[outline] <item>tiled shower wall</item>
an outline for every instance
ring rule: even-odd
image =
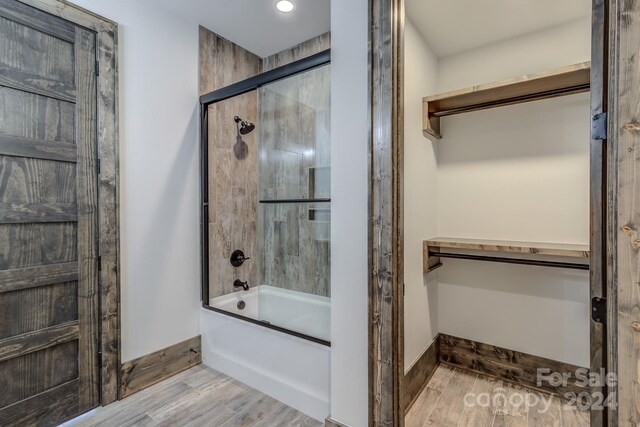
[[[266,284],[325,296],[329,296],[329,221],[318,208],[318,221],[309,221],[309,206],[295,207],[270,206],[262,211],[257,199],[264,196],[258,193],[258,170],[262,171],[260,178],[260,189],[269,188],[269,182],[282,182],[281,178],[294,171],[280,169],[280,173],[265,162],[258,165],[258,138],[264,138],[265,131],[286,144],[286,139],[281,138],[284,134],[291,135],[294,127],[280,128],[275,135],[273,125],[281,126],[284,122],[258,116],[258,93],[254,91],[209,106],[209,286],[210,298],[234,292],[233,283],[235,279],[247,280],[251,286]],[[327,33],[284,51],[263,59],[206,29],[200,27],[200,94],[206,93],[324,50],[330,48],[330,37]],[[325,147],[326,151],[316,150],[314,162],[299,165],[302,172],[296,175],[296,179],[308,180],[308,167],[329,165],[329,112],[313,113],[310,108],[305,115],[303,105],[285,104],[303,113],[305,126],[295,126],[313,134],[313,138],[320,138],[315,145]],[[256,124],[256,131],[239,138],[233,117],[237,115]],[[234,249],[242,249],[251,259],[239,268],[232,267],[228,259]],[[302,133],[295,139],[311,141]],[[274,173],[273,177],[266,177],[267,170]]]
[[[286,199],[314,199],[330,197],[330,99],[330,66],[325,66],[261,88],[259,93],[260,141],[258,194],[261,200]],[[260,282],[283,288],[329,297],[330,261],[330,203],[297,203],[271,204],[261,203],[259,207],[258,242],[261,263],[258,272]]]
[[[257,94],[255,91],[214,104],[209,107],[209,288],[211,298],[233,292],[233,281],[238,278],[253,285],[257,280],[257,263],[249,261],[239,268],[235,268],[228,262],[233,249],[242,249],[248,257],[256,254],[257,230],[257,149],[255,132],[238,139],[237,126],[233,119],[236,115],[254,122],[257,114]],[[261,73],[261,58],[200,26],[200,94],[207,93]]]

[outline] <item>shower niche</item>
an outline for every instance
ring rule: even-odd
[[[331,224],[330,137],[330,58],[328,35],[323,35],[300,48],[266,58],[259,58],[235,46],[233,71],[244,71],[246,78],[228,82],[201,97],[202,115],[202,295],[205,308],[326,345],[330,343],[330,228]]]

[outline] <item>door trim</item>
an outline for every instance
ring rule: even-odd
[[[369,73],[370,93],[369,116],[371,121],[369,171],[370,182],[369,195],[369,358],[369,426],[404,426],[403,395],[404,370],[403,285],[403,208],[402,202],[404,103],[403,63],[404,0],[369,0],[370,39]]]
[[[99,317],[100,343],[99,359],[100,373],[100,404],[104,406],[117,400],[120,378],[120,301],[119,206],[118,81],[118,60],[117,55],[118,27],[116,23],[64,0],[16,0],[22,3],[64,19],[79,26],[84,27],[96,33],[96,40],[98,68],[97,87],[97,142],[99,163],[98,192],[98,222],[99,228],[98,232],[100,264],[99,279],[100,309]]]

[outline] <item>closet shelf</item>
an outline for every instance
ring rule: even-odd
[[[530,242],[451,238],[436,238],[423,241],[423,272],[430,272],[442,265],[441,258],[450,258],[467,259],[492,262],[510,263],[551,267],[588,270],[589,264],[582,262],[552,261],[540,259],[509,257],[488,256],[484,254],[453,252],[443,252],[442,249],[450,249],[474,251],[485,251],[518,254],[554,256],[573,258],[588,259],[590,255],[589,245],[554,243],[542,243]]]
[[[590,62],[585,62],[554,70],[476,86],[444,93],[423,98],[423,133],[426,138],[442,139],[440,127],[440,117],[544,99],[590,91]]]

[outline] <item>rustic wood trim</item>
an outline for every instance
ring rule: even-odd
[[[99,252],[101,259],[101,269],[99,273],[99,279],[101,291],[101,311],[102,395],[102,404],[106,405],[117,400],[119,391],[121,350],[120,315],[120,277],[119,170],[119,150],[118,137],[119,127],[118,104],[118,68],[117,55],[118,34],[116,26],[107,25],[106,20],[97,35],[97,49],[99,68],[99,77],[97,81],[98,101],[98,155],[101,167],[98,184],[99,192]]]
[[[585,92],[589,91],[590,81],[590,62],[585,62],[541,73],[532,74],[495,82],[470,87],[423,98],[423,132],[425,136],[435,139],[441,139],[440,126],[440,117],[532,101]]]
[[[332,419],[333,418],[328,417],[325,421],[325,427],[348,427],[348,426]]]
[[[405,374],[403,391],[404,397],[404,413],[406,414],[413,405],[429,381],[439,364],[439,335],[436,335],[428,347]]]
[[[56,80],[52,80],[30,73],[13,68],[0,66],[0,85],[19,90],[56,99],[71,103],[76,103],[76,87]]]
[[[178,373],[188,369],[202,362],[201,345],[201,335],[195,337],[130,361],[123,363],[121,370],[120,398],[124,398],[131,395]]]
[[[574,365],[524,353],[467,339],[455,337],[445,334],[439,334],[439,347],[440,361],[462,368],[494,377],[533,389],[557,395],[563,398],[566,393],[571,392],[578,394],[585,392],[589,392],[589,388],[576,384],[577,380],[573,375],[579,368],[588,369]],[[554,372],[571,374],[566,387],[547,384],[537,385],[537,369],[547,368]]]
[[[369,196],[370,210],[369,233],[370,239],[369,318],[369,426],[385,425],[404,426],[402,385],[404,378],[403,354],[404,346],[402,282],[403,278],[402,252],[403,240],[402,190],[403,158],[403,62],[404,2],[400,0],[370,0],[370,116],[371,120],[370,173],[370,189]]]
[[[70,203],[0,203],[0,224],[36,223],[57,222],[73,222],[77,221],[77,205]]]
[[[78,413],[78,409],[76,403],[79,390],[79,380],[74,380],[53,388],[27,399],[4,408],[0,410],[0,418],[9,426],[24,426],[31,425],[54,426],[61,422],[66,421]]]
[[[608,391],[617,393],[618,403],[617,411],[610,409],[608,415],[609,425],[640,425],[640,394],[638,390],[640,379],[640,293],[637,288],[640,281],[640,198],[640,175],[638,171],[640,164],[640,110],[638,100],[640,96],[640,64],[638,60],[638,46],[640,42],[640,0],[616,1],[609,2],[609,89],[607,173],[608,187],[607,210],[608,220],[607,262],[608,270],[607,284],[608,322],[607,327],[608,371],[617,373],[618,380],[617,387],[613,387]]]
[[[98,157],[101,163],[101,171],[98,182],[99,204],[99,250],[102,268],[99,273],[101,326],[100,343],[102,357],[101,364],[101,404],[106,405],[118,399],[120,368],[120,313],[119,194],[119,150],[118,135],[119,129],[118,106],[118,28],[117,23],[64,0],[18,0],[19,2],[64,19],[74,24],[90,29],[96,33],[98,69],[97,87]],[[76,40],[74,31],[72,40]]]
[[[44,141],[40,139],[18,137],[14,136],[0,135],[0,154],[10,156],[69,162],[76,163],[76,145],[71,143],[48,141]]]
[[[0,293],[13,291],[54,284],[77,281],[78,277],[78,262],[70,262],[68,263],[63,263],[16,269],[0,271]]]
[[[74,321],[42,329],[0,340],[0,362],[12,358],[20,356],[59,344],[73,340],[78,339],[79,333],[79,321]]]
[[[607,198],[606,156],[608,141],[591,138],[590,144],[590,298],[607,298],[606,283],[606,262],[607,250],[606,242],[607,206],[605,202]],[[593,0],[592,5],[591,74],[590,112],[592,118],[607,111],[608,75],[608,0]],[[590,368],[592,372],[600,372],[600,369],[607,367],[606,345],[607,341],[606,327],[601,323],[590,321]],[[604,411],[596,410],[590,412],[590,421],[592,426],[601,426],[605,424],[608,408]],[[595,386],[590,390],[594,393],[608,392],[607,388]]]

